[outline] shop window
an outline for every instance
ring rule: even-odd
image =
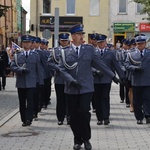
[[[43,13],[51,13],[51,0],[43,0]]]
[[[119,14],[127,14],[127,0],[119,0]]]
[[[73,14],[74,16],[75,12],[75,0],[67,0],[67,4],[66,2],[67,6],[67,15],[72,15]]]
[[[100,0],[90,0],[90,15],[93,16],[98,16],[99,15],[100,7]]]

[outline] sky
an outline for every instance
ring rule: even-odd
[[[26,20],[26,30],[29,30],[29,26],[30,16],[30,0],[22,0],[22,4],[23,8],[27,11]]]

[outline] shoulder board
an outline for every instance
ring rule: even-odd
[[[91,44],[84,44],[84,46],[93,47],[95,47]]]
[[[62,49],[66,49],[70,47],[71,46],[65,46],[67,47],[63,47]]]
[[[38,52],[37,51],[33,51],[31,52],[38,55]]]

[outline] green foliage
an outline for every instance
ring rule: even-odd
[[[145,19],[150,20],[150,0],[133,0],[134,2],[139,3],[140,3],[144,6],[142,12],[141,10],[141,14],[148,14],[148,18]]]
[[[5,6],[0,4],[0,17],[5,16],[7,11],[10,7],[11,6]]]

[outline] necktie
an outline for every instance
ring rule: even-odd
[[[28,52],[26,50],[26,60],[28,57]]]
[[[101,57],[103,54],[103,50],[101,50]]]
[[[76,49],[76,53],[78,56],[79,51],[78,53],[79,48],[77,46]]]
[[[143,56],[143,51],[140,51],[141,55],[142,58]]]

